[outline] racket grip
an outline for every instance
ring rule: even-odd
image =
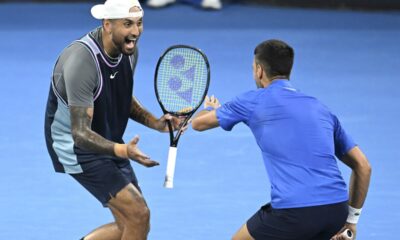
[[[173,184],[175,168],[177,152],[177,147],[170,147],[168,156],[166,173],[164,185],[165,188],[173,188]]]
[[[340,236],[344,237],[346,240],[351,240],[353,239],[353,235],[354,235],[352,231],[349,229],[347,229],[341,233]]]

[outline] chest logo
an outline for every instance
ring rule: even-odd
[[[114,79],[116,76],[118,72],[118,71],[110,75],[110,79]]]

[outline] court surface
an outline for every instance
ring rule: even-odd
[[[187,5],[177,5],[160,11],[145,9],[144,32],[140,41],[140,57],[136,72],[134,93],[143,104],[158,117],[162,114],[155,97],[153,83],[154,70],[159,56],[169,46],[175,44],[188,44],[201,48],[208,56],[211,66],[211,84],[209,92],[225,102],[241,92],[255,88],[251,68],[254,47],[261,41],[272,38],[285,40],[294,47],[296,53],[291,82],[298,88],[322,100],[342,121],[343,125],[369,157],[373,170],[371,186],[359,225],[358,240],[397,239],[397,229],[400,224],[400,146],[398,120],[400,116],[400,12],[360,12],[233,5],[226,6],[221,12],[205,12]],[[101,24],[89,15],[90,4],[0,4],[0,100],[1,104],[0,135],[0,239],[50,239],[65,240],[78,239],[94,228],[112,220],[111,214],[69,176],[54,173],[45,146],[43,132],[44,112],[52,67],[60,51],[70,42]],[[236,126],[231,133],[218,129],[201,133],[189,129],[181,139],[179,145],[174,190],[167,190],[162,187],[169,144],[168,135],[149,130],[131,121],[125,136],[126,141],[138,133],[141,138],[139,145],[142,150],[161,163],[158,167],[149,169],[133,164],[151,211],[151,240],[212,240],[227,239],[263,204],[269,201],[269,184],[260,153],[251,132],[243,124]],[[344,177],[348,181],[350,171],[341,164]]]

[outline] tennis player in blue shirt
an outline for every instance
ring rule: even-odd
[[[199,112],[192,120],[193,129],[201,131],[220,126],[229,132],[239,122],[245,123],[251,130],[260,148],[271,185],[271,202],[265,205],[248,220],[231,239],[238,240],[249,240],[290,239],[303,240],[346,239],[342,233],[347,229],[351,230],[355,239],[357,222],[368,191],[371,172],[370,164],[364,154],[342,127],[337,117],[315,98],[300,92],[292,86],[289,80],[294,58],[294,50],[284,42],[279,40],[268,40],[259,44],[254,50],[253,75],[258,89],[246,92],[221,106],[216,97],[206,98],[205,109]],[[336,157],[352,169],[349,192],[338,168]]]

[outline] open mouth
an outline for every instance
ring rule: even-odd
[[[137,38],[132,36],[125,38],[125,42],[128,48],[133,48],[137,40]]]

